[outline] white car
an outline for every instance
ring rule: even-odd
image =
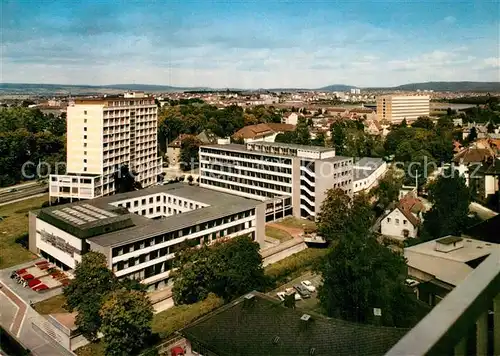
[[[285,299],[285,294],[286,296],[285,292],[277,292],[276,296],[277,294],[277,297],[281,300],[279,301],[284,301]]]
[[[316,289],[314,285],[308,280],[305,280],[301,282],[301,285],[305,287],[311,293],[316,291]]]
[[[293,292],[295,295],[295,300],[297,301],[302,299],[302,298],[299,293],[296,292],[295,289],[291,288],[287,288],[286,290],[285,288],[285,292],[286,294],[291,293]]]

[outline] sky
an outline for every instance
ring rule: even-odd
[[[371,0],[315,0],[290,1],[254,0],[179,0],[78,0],[0,0],[1,26],[1,83],[39,83],[103,85],[110,84],[155,84],[187,87],[204,86],[219,88],[317,88],[333,84],[345,84],[363,87],[378,87],[430,81],[500,81],[500,2],[496,0]]]

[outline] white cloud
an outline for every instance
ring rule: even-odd
[[[456,18],[452,16],[446,16],[443,20],[443,22],[448,24],[452,24],[456,22]]]

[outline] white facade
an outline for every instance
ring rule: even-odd
[[[426,95],[385,95],[377,98],[377,117],[379,121],[387,120],[393,124],[401,123],[404,120],[411,122],[417,120],[418,117],[429,116],[430,112],[430,96]]]
[[[367,191],[377,186],[379,181],[385,174],[387,170],[387,164],[388,163],[384,162],[374,170],[372,166],[362,166],[355,163],[353,173],[354,177],[353,188],[353,192],[356,193],[363,191]]]
[[[107,258],[109,267],[117,277],[136,279],[147,285],[152,289],[163,287],[168,281],[175,252],[186,247],[208,244],[241,235],[250,235],[262,245],[265,237],[264,228],[264,217],[265,205],[259,202],[188,185],[179,183],[165,186],[157,186],[142,190],[100,198],[96,200],[46,208],[30,217],[30,230],[29,245],[31,251],[47,258],[65,269],[74,269],[84,253],[89,250],[103,253]]]
[[[413,225],[412,223],[399,208],[396,208],[386,216],[381,222],[381,234],[383,235],[404,238],[416,238],[418,230],[418,226]]]
[[[128,165],[131,170],[137,173],[136,180],[146,187],[157,182],[157,177],[161,172],[161,160],[157,155],[157,109],[154,99],[138,93],[128,93],[123,97],[107,97],[96,99],[78,99],[67,108],[67,175],[50,175],[49,190],[50,197],[77,199],[88,199],[113,194],[115,190],[114,175],[121,165]]]
[[[283,117],[281,122],[285,124],[297,125],[298,120],[298,116],[299,117],[297,113],[292,112],[287,116],[285,116]]]
[[[342,188],[352,195],[352,158],[335,156],[335,150],[326,148],[276,143],[266,143],[261,141],[244,145],[209,145],[200,147],[200,186],[263,201],[280,198],[284,203],[283,207],[285,215],[293,215],[297,217],[306,217],[315,216],[319,210],[327,190],[333,188]],[[281,217],[275,214],[273,219],[269,217],[273,214],[269,212],[265,219],[268,221]]]

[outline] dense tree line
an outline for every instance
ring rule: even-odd
[[[56,117],[52,114],[44,114],[40,110],[20,107],[0,108],[0,186],[9,186],[29,177],[36,178],[37,171],[36,166],[40,162],[46,162],[47,164],[42,165],[39,173],[43,175],[47,174],[49,165],[54,171],[56,162],[65,162],[66,126],[65,114],[60,117]],[[23,165],[27,162],[33,162],[33,165],[25,165],[23,177]]]
[[[337,120],[331,126],[331,131],[332,143],[338,155],[357,157],[364,157],[368,156],[373,157],[383,157],[384,152],[383,150],[382,141],[379,137],[367,134],[364,130],[364,125],[362,120]]]
[[[171,142],[177,138],[180,134],[191,134],[196,135],[205,130],[209,130],[219,137],[229,137],[244,126],[260,123],[275,122],[281,122],[281,114],[278,110],[271,106],[269,107],[261,105],[246,109],[234,105],[220,109],[215,106],[204,104],[191,104],[187,105],[182,104],[173,106],[165,106],[159,111],[158,129],[160,150],[165,152],[167,143]]]

